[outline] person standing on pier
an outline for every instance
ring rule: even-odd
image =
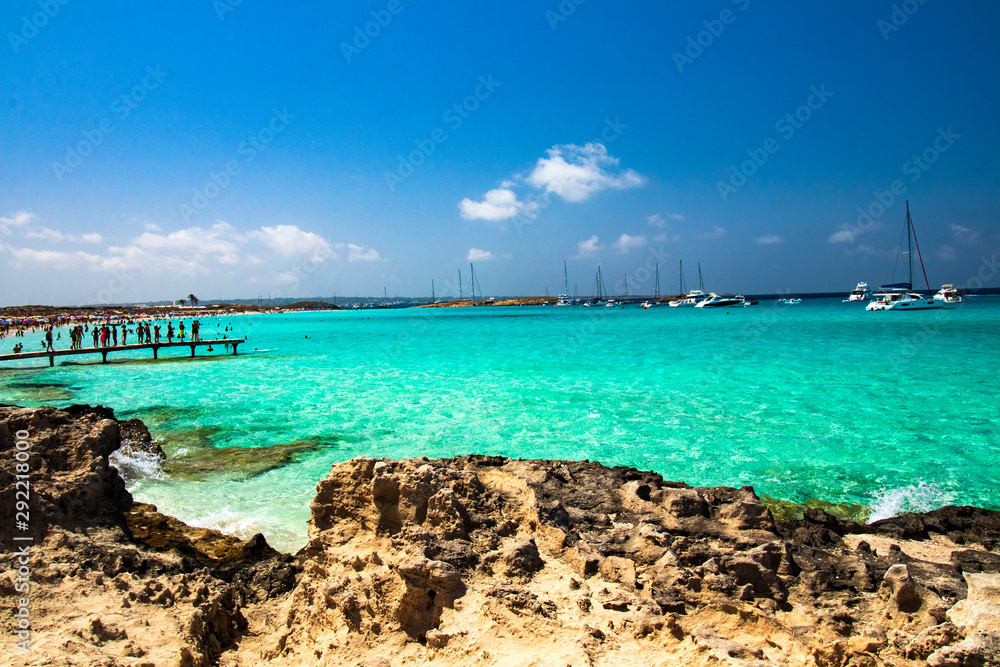
[[[154,342],[159,344],[160,340],[160,326],[155,324],[154,329],[154,336],[155,334]],[[148,338],[148,324],[147,326],[147,340]]]
[[[171,342],[174,334],[173,326],[171,321],[168,321],[167,330],[167,339],[168,343]]]
[[[54,351],[53,346],[52,326],[50,324],[45,331],[45,341],[46,351]]]
[[[127,325],[123,325],[122,336],[122,345],[127,345],[127,339],[129,331]]]
[[[183,320],[181,320],[179,324],[179,340],[183,342],[185,337],[185,326]]]
[[[113,345],[116,346],[118,345],[118,328],[117,324],[112,325],[111,329],[113,341]]]
[[[91,330],[93,342],[93,347],[97,348],[98,344],[98,338],[99,334],[98,329],[95,325]]]
[[[199,329],[200,331],[200,323],[198,320],[194,320],[191,326],[192,342],[196,342],[200,340]]]

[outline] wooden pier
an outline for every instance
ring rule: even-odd
[[[161,348],[190,347],[192,357],[194,357],[196,348],[200,346],[231,346],[232,354],[236,355],[238,345],[245,342],[245,338],[205,340],[191,341],[179,341],[108,346],[104,347],[86,347],[78,349],[63,349],[51,351],[27,352],[12,354],[0,354],[0,361],[8,361],[38,358],[49,358],[50,367],[54,366],[54,357],[95,354],[102,354],[102,363],[106,363],[109,352],[141,350],[153,350],[153,359],[158,359],[158,353]]]

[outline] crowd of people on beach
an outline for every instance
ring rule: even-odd
[[[86,339],[89,337],[94,348],[116,347],[129,345],[130,336],[134,336],[134,345],[154,344],[180,342],[200,342],[202,325],[199,319],[193,319],[188,330],[183,319],[178,321],[176,329],[172,320],[161,321],[135,321],[113,322],[109,316],[104,322],[90,322],[82,324],[73,324],[69,326],[70,350],[79,350],[84,348]],[[0,340],[10,335],[17,338],[24,337],[25,333],[41,327],[43,334],[41,345],[46,352],[55,351],[54,342],[61,339],[61,332],[57,331],[55,325],[43,322],[15,323],[5,321],[0,323]],[[18,355],[25,350],[22,342],[17,342],[13,347],[13,352]],[[233,328],[227,324],[221,338],[226,339]]]

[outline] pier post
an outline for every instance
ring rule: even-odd
[[[154,345],[152,348],[154,355],[154,359],[155,361],[158,357],[158,353],[159,345]]]
[[[233,356],[236,356],[238,343],[234,343],[232,344],[233,352]]]
[[[49,357],[50,367],[54,367],[54,355],[49,355]]]
[[[107,363],[107,357],[108,351],[107,349],[103,349],[101,350],[102,358],[102,363]]]
[[[191,344],[190,346],[191,350],[191,357],[194,358],[195,356],[195,350],[196,346],[195,344]]]

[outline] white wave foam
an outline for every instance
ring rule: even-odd
[[[874,522],[879,520],[893,517],[902,513],[911,512],[920,513],[934,510],[953,502],[953,496],[948,490],[936,484],[921,481],[915,485],[883,490],[875,494],[875,498],[870,505],[871,513],[868,522]]]
[[[109,464],[117,469],[125,482],[127,489],[131,492],[145,479],[163,479],[164,477],[159,457],[149,452],[132,450],[124,447],[113,452],[109,457]]]

